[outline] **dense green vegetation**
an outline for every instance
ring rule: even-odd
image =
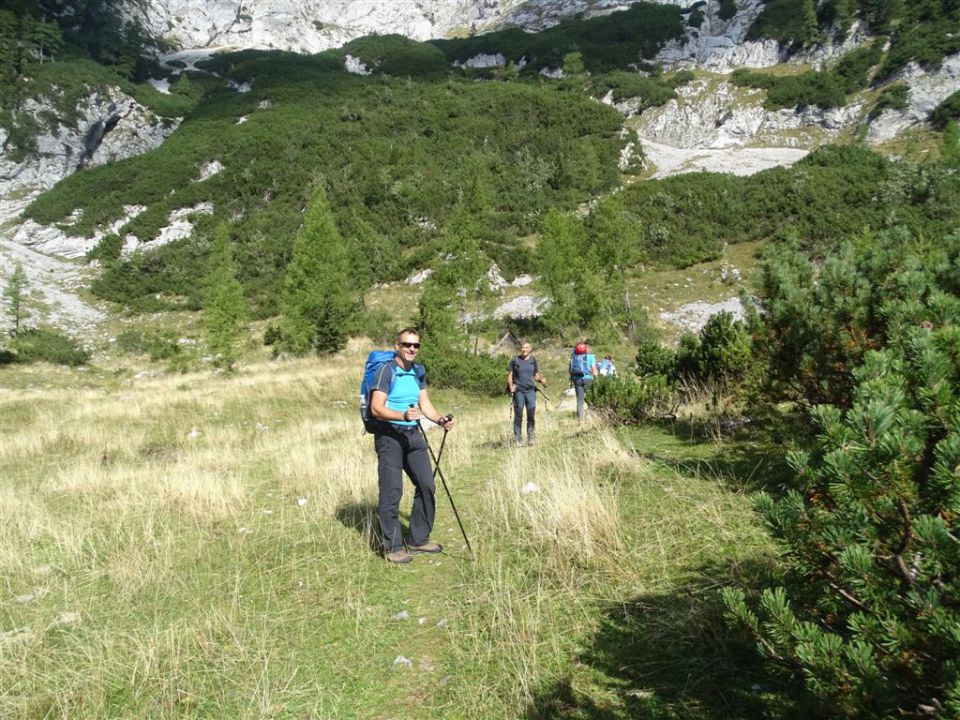
[[[760,300],[767,312],[757,333],[757,357],[769,367],[772,388],[786,391],[802,404],[825,403],[809,409],[816,431],[790,459],[797,481],[784,497],[759,496],[757,505],[785,549],[783,573],[767,588],[724,592],[731,616],[756,636],[761,654],[788,674],[801,678],[814,704],[856,719],[912,714],[951,717],[960,712],[960,645],[958,525],[960,443],[957,390],[960,384],[960,233],[924,239],[901,232],[861,236],[830,253],[823,263],[814,263],[791,247],[771,248],[761,282]]]
[[[772,108],[815,105],[826,108],[845,105],[846,96],[868,86],[869,82],[882,82],[911,61],[934,67],[945,57],[960,50],[960,8],[951,0],[927,0],[923,2],[902,3],[897,0],[864,0],[858,4],[850,0],[834,0],[819,6],[811,0],[769,0],[747,33],[748,40],[770,37],[795,48],[819,44],[832,37],[843,37],[856,15],[862,17],[872,33],[882,36],[878,41],[849,53],[832,69],[825,71],[810,71],[797,76],[782,77],[741,70],[734,73],[734,82],[768,90],[767,107]],[[883,39],[890,40],[890,48],[882,52]],[[877,114],[885,107],[896,107],[887,102],[876,109]]]
[[[148,52],[158,45],[116,0],[7,0],[0,14],[0,67],[6,76],[8,61],[19,63],[18,72],[26,62],[41,62],[44,57],[61,55],[71,58],[88,58],[115,71],[120,76],[139,82],[144,80],[157,70]]]
[[[807,46],[822,42],[832,35],[844,37],[855,17],[863,19],[872,34],[889,36],[891,44],[879,73],[879,78],[886,78],[912,60],[927,65],[935,65],[945,57],[960,50],[960,7],[952,0],[926,0],[911,2],[896,0],[834,0],[820,4],[807,0],[769,0],[748,31],[747,39],[770,37],[795,47]]]
[[[123,17],[114,3],[107,0],[83,0],[79,2],[63,2],[59,0],[15,0],[0,11],[0,126],[9,131],[3,149],[8,158],[18,162],[36,150],[36,136],[44,131],[55,131],[59,125],[76,126],[85,99],[93,93],[118,88],[161,118],[183,117],[194,105],[214,78],[183,76],[173,83],[170,94],[161,93],[145,80],[149,77],[163,78],[168,74],[144,53],[153,44],[137,23]],[[52,109],[37,115],[19,111],[28,100],[40,101]]]
[[[945,128],[950,121],[960,121],[960,90],[953,93],[937,106],[931,114],[931,121],[934,126],[941,129]]]
[[[790,683],[746,702],[755,717],[794,703],[814,706],[813,716],[882,717],[960,713],[957,522],[960,493],[957,389],[960,385],[960,179],[948,151],[943,162],[892,161],[859,146],[825,146],[795,165],[745,177],[704,173],[634,184],[616,193],[622,118],[582,92],[640,98],[642,108],[665,102],[690,74],[643,77],[623,70],[680,31],[678,7],[638,5],[627,12],[587,21],[576,19],[536,36],[510,32],[423,45],[395,36],[364,38],[316,57],[254,51],[215,57],[204,66],[224,77],[181,76],[168,98],[128,85],[160,114],[187,114],[180,130],[155,153],[74,175],[28,208],[30,217],[52,224],[83,208],[74,231],[87,232],[121,216],[125,204],[149,207],[90,254],[105,266],[93,290],[130,308],[203,308],[208,345],[223,368],[233,365],[246,303],[261,316],[281,315],[266,337],[278,353],[336,352],[352,332],[366,332],[382,319],[364,312],[359,297],[374,284],[430,266],[416,309],[433,386],[495,396],[503,388],[504,360],[475,354],[468,312],[487,300],[485,274],[494,260],[508,274],[535,272],[551,304],[527,329],[556,342],[589,335],[591,342],[635,345],[634,371],[594,382],[588,399],[613,425],[676,421],[677,406],[701,401],[717,435],[750,423],[749,432],[789,435],[792,473],[759,497],[758,506],[781,545],[784,561],[760,581],[723,567],[710,586],[737,584],[723,593],[728,614]],[[741,71],[735,81],[767,89],[769,106],[836,105],[912,58],[931,64],[951,48],[956,2],[899,3],[871,0],[858,7],[874,31],[892,34],[888,55],[878,41],[849,53],[831,70],[786,77]],[[748,323],[720,313],[674,348],[663,347],[630,304],[628,284],[650,265],[685,267],[720,256],[726,244],[767,240]],[[137,75],[119,43],[82,44],[93,1],[78,5],[69,34],[24,12],[0,17],[0,31],[34,39],[29,51],[12,60],[42,88],[60,82],[66,120],[87,85]],[[810,0],[772,0],[753,31],[806,46],[847,25],[858,9],[839,0],[818,7]],[[84,363],[89,356],[69,339],[48,330],[17,330],[2,360]],[[633,679],[650,653],[629,654],[643,643],[618,638],[592,655],[563,648],[567,661],[600,673]],[[194,213],[195,237],[122,259],[121,236],[155,237],[172,210],[211,203],[214,214]],[[531,717],[627,717],[632,705],[605,714],[561,682],[527,713]],[[127,330],[116,346],[178,363],[185,356],[174,333]],[[504,52],[514,68],[490,73],[455,72],[447,63],[479,52]],[[725,632],[703,621],[669,659],[690,668],[688,648]],[[583,584],[621,601],[619,567],[605,568]],[[957,94],[934,111],[946,141],[956,141]],[[587,569],[579,549],[563,553],[561,586]],[[904,104],[905,86],[891,83],[879,95],[874,112]],[[99,59],[46,62],[61,40]],[[602,469],[597,483],[639,488],[644,479]],[[347,53],[374,70],[370,77],[352,76],[342,68]],[[533,72],[545,64],[565,68],[564,82],[541,81]],[[471,603],[479,638],[495,624]],[[200,168],[215,159],[226,169],[199,183]],[[530,558],[547,557],[559,536],[551,525],[549,539]],[[638,555],[618,543],[612,566]],[[224,79],[252,86],[246,94],[227,89]],[[719,595],[712,592],[711,621],[718,623]],[[732,17],[736,3],[723,0],[720,16]],[[19,312],[21,285],[7,302]],[[730,659],[720,647],[714,666]]]
[[[948,234],[960,221],[960,179],[946,168],[891,161],[866,149],[853,146],[828,146],[816,151],[791,168],[776,168],[748,177],[703,173],[673,177],[662,181],[635,184],[602,203],[622,219],[623,242],[638,248],[638,261],[656,261],[685,266],[718,256],[725,243],[780,237],[796,237],[808,249],[820,253],[842,239],[868,228],[879,229],[898,225],[931,237]]]
[[[76,231],[85,232],[121,216],[125,204],[145,204],[149,208],[120,231],[146,239],[154,237],[172,210],[207,201],[214,204],[215,216],[196,218],[199,236],[204,237],[221,218],[238,216],[235,256],[249,297],[263,315],[275,312],[275,292],[286,265],[302,212],[315,186],[324,187],[341,233],[354,245],[351,252],[364,282],[397,278],[434,258],[453,209],[467,193],[477,200],[483,251],[508,273],[517,272],[526,257],[509,238],[535,230],[538,215],[552,207],[568,208],[617,182],[616,159],[621,146],[619,113],[569,89],[559,89],[552,83],[503,83],[441,82],[384,76],[358,77],[343,71],[341,58],[333,52],[307,58],[287,53],[246,53],[232,66],[230,58],[217,60],[234,81],[252,83],[253,91],[241,94],[221,86],[209,92],[176,133],[154,153],[71,176],[33,204],[26,213],[45,224],[62,220],[79,205],[85,209]],[[156,292],[195,300],[198,248],[188,240],[108,268],[94,289],[106,298],[141,307],[157,307]],[[218,159],[226,170],[203,182],[194,182],[202,164]]]
[[[592,73],[625,68],[652,57],[666,41],[683,36],[683,19],[678,5],[660,5],[640,2],[630,6],[627,10],[589,19],[569,19],[539,33],[529,34],[519,29],[504,30],[466,38],[432,41],[450,62],[464,62],[479,54],[504,55],[507,60],[518,64],[523,59],[527,63],[521,72],[535,73],[545,66],[562,68],[564,56],[573,51],[582,53],[584,68]]]
[[[89,360],[90,354],[73,339],[55,330],[44,328],[21,328],[11,338],[9,342],[0,352],[0,365],[12,362],[21,363],[31,363],[41,361],[70,366],[82,365]]]

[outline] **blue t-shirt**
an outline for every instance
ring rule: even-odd
[[[385,405],[388,409],[401,412],[405,412],[410,406],[418,404],[420,392],[426,385],[418,379],[416,370],[413,365],[409,370],[404,370],[395,360],[389,363],[384,363],[377,372],[374,379],[373,390],[384,392],[387,396]],[[391,424],[407,427],[416,426],[416,421],[390,420]]]

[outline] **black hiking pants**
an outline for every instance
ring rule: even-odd
[[[406,427],[390,426],[375,434],[375,447],[378,457],[378,475],[379,493],[378,514],[385,552],[392,552],[404,548],[402,532],[399,522],[399,506],[403,491],[403,472],[409,476],[415,488],[409,528],[410,541],[412,545],[423,545],[429,541],[435,517],[436,503],[436,487],[427,446],[418,426]]]

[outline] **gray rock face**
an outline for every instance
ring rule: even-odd
[[[176,128],[179,121],[163,121],[117,88],[109,88],[104,91],[94,91],[79,104],[77,122],[68,125],[61,122],[36,137],[37,150],[24,161],[16,163],[6,155],[0,155],[0,197],[4,202],[6,216],[14,216],[34,197],[81,167],[105,164],[137,155],[159,146]],[[19,112],[36,118],[55,112],[56,104],[50,101],[27,100]]]
[[[909,85],[908,106],[903,110],[887,110],[871,122],[867,137],[868,142],[876,144],[893,138],[905,130],[923,123],[934,109],[950,95],[960,89],[960,54],[955,54],[945,59],[939,68],[928,72],[915,63],[908,64],[897,76],[897,80],[904,81]]]
[[[312,53],[341,45],[354,38],[375,33],[396,33],[418,40],[444,37],[456,32],[482,32],[504,27],[521,27],[528,30],[539,30],[556,24],[565,17],[579,13],[587,17],[624,9],[637,0],[202,0],[151,0],[146,3],[128,1],[129,12],[139,17],[150,31],[178,48],[220,47],[273,48]],[[665,4],[671,0],[653,0]]]
[[[647,110],[640,118],[636,131],[642,140],[651,140],[678,148],[700,148],[713,149],[756,144],[785,147],[810,147],[812,138],[803,134],[805,130],[816,134],[819,142],[834,136],[858,123],[864,109],[862,103],[854,103],[846,107],[825,110],[814,107],[770,111],[763,108],[764,91],[738,87],[726,81],[709,78],[694,81],[678,89],[679,97],[660,107]]]
[[[209,0],[153,0],[145,5],[131,8],[151,31],[179,48],[215,47],[274,48],[311,53],[338,46],[354,38],[375,33],[396,33],[420,40],[441,37],[455,29],[462,29],[492,21],[506,9],[519,5],[519,0],[394,0],[386,3],[373,0]]]
[[[736,15],[728,20],[719,18],[719,2],[711,0],[704,9],[704,20],[700,28],[688,28],[685,40],[671,42],[657,55],[656,60],[670,67],[690,67],[697,66],[719,72],[726,72],[739,67],[766,67],[782,62],[784,57],[778,42],[773,40],[745,42],[746,33],[763,6],[763,0],[749,0],[737,3],[738,9]]]

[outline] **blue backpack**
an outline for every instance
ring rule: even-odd
[[[375,377],[381,366],[387,363],[391,370],[391,391],[395,375],[392,370],[392,362],[397,354],[392,350],[374,350],[369,353],[367,357],[359,393],[360,414],[364,429],[368,432],[374,432],[379,421],[371,417],[369,410]],[[423,383],[425,376],[425,368],[420,364],[414,364],[413,368],[418,382]]]
[[[587,376],[591,376],[591,373],[588,353],[578,354],[574,352],[571,357],[570,364],[570,372],[577,380]]]

